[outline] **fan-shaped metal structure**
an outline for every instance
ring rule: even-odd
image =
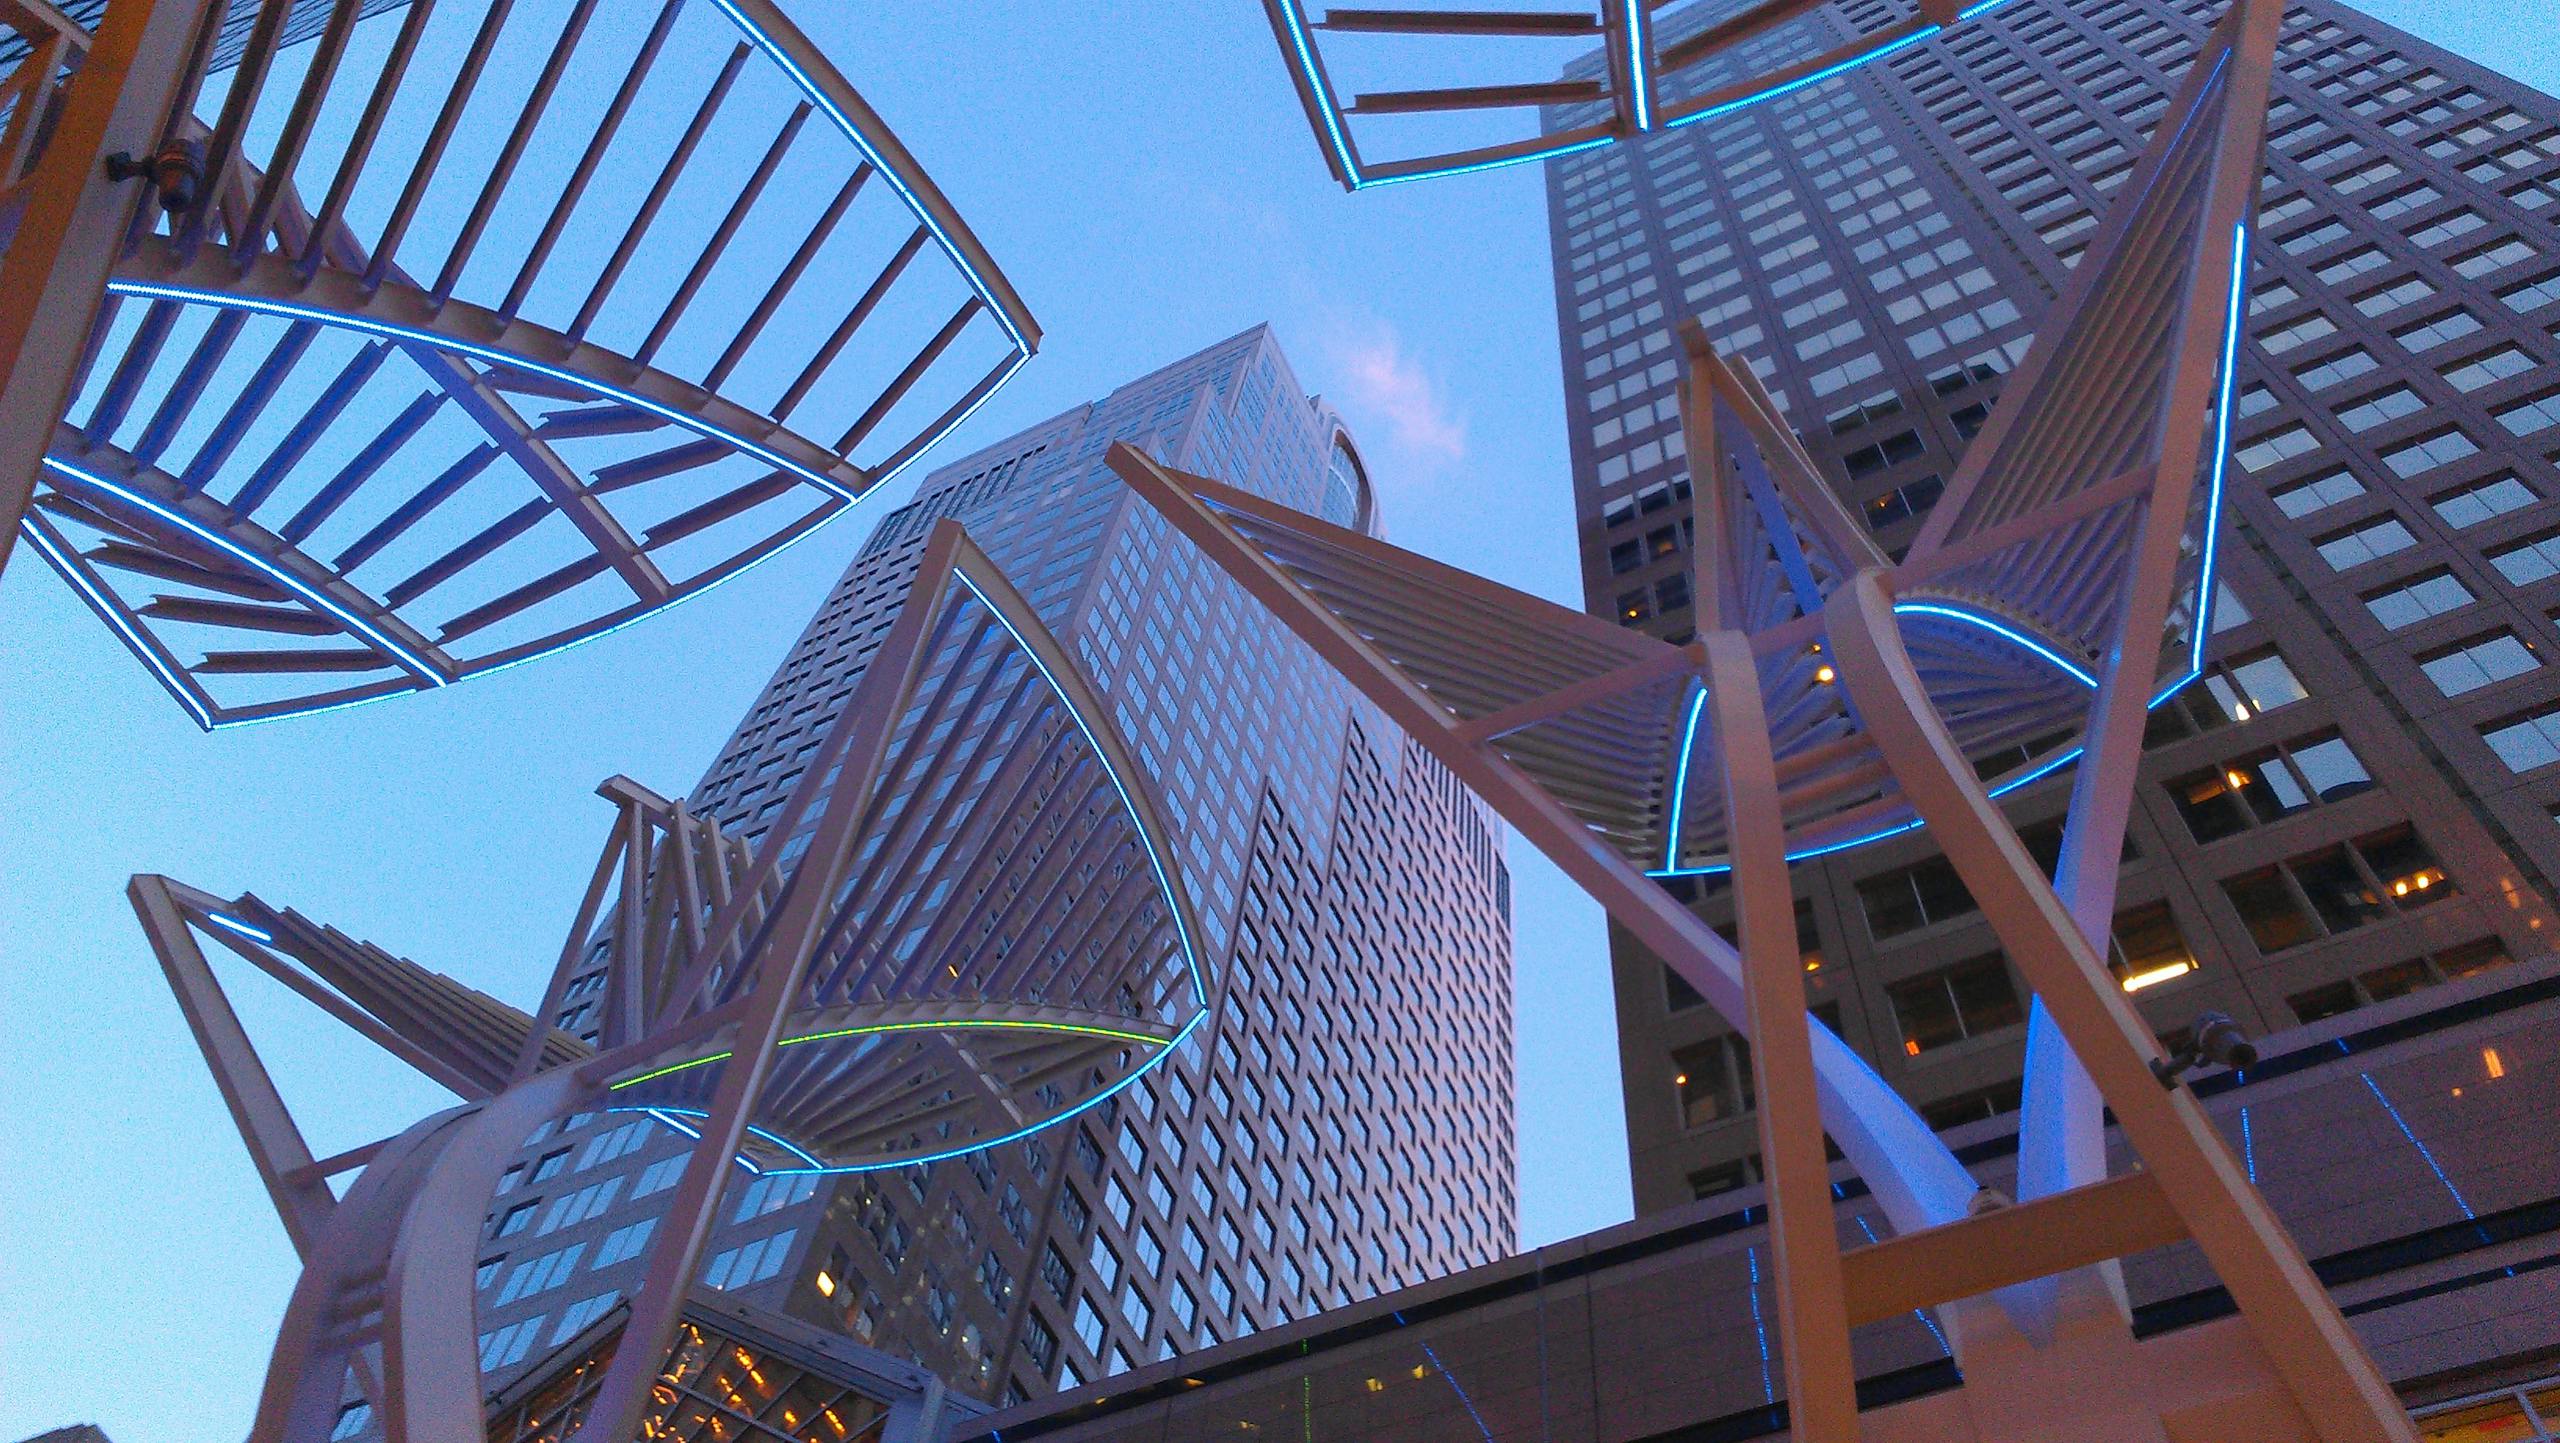
[[[878,116],[771,0],[449,0],[369,14],[367,0],[262,0],[232,65],[216,69],[223,7],[208,11],[159,175],[164,214],[142,213],[123,228],[59,423],[48,437],[25,536],[204,727],[260,720],[448,685],[594,638],[724,581],[807,535],[909,464],[986,400],[1037,349],[1038,326],[962,220]],[[40,84],[51,50],[19,64],[17,119],[41,114],[79,81],[80,31],[55,39],[60,75]]]
[[[134,879],[133,901],[305,1265],[274,1354],[253,1440],[311,1443],[328,1435],[352,1376],[396,1443],[464,1443],[480,1425],[471,1264],[498,1175],[535,1127],[577,1110],[645,1112],[701,1139],[659,1226],[629,1326],[645,1346],[619,1350],[580,1437],[630,1438],[733,1165],[752,1171],[849,1171],[911,1165],[1013,1141],[1102,1101],[1163,1061],[1208,1014],[1196,920],[1149,784],[1075,665],[995,567],[946,519],[930,534],[912,594],[758,850],[625,778],[602,788],[620,809],[544,998],[532,1014],[252,895],[225,900],[158,876]],[[205,962],[206,939],[237,955],[464,1099],[404,1133],[332,1159],[313,1159]],[[361,1167],[341,1199],[327,1180]]]
[[[1133,760],[1109,729],[1087,725],[1104,714],[1051,645],[1032,645],[1011,618],[1029,614],[1017,602],[998,609],[984,568],[960,568],[923,641],[924,654],[952,659],[920,682],[846,843],[853,858],[789,1009],[755,1108],[756,1132],[785,1170],[856,1171],[934,1160],[1010,1141],[1093,1104],[1163,1058],[1205,1015],[1208,990],[1192,940],[1197,930]],[[682,896],[655,895],[644,910],[669,919],[639,952],[655,969],[608,977],[602,1006],[647,1016],[661,1032],[691,1036],[697,1019],[731,1012],[762,983],[761,968],[731,967],[678,922],[688,911]],[[672,1116],[704,1116],[736,1061],[733,1041],[718,1030],[608,1084],[608,1106]],[[748,936],[765,927],[770,907],[750,895],[733,929]],[[712,888],[696,886],[694,912],[713,922]],[[679,859],[664,857],[650,875],[681,875]]]
[[[1765,68],[1737,70],[1730,61],[1753,41],[1814,33],[1813,0],[1750,0],[1719,20],[1666,39],[1653,0],[1583,0],[1579,3],[1418,3],[1397,7],[1335,8],[1312,14],[1303,0],[1262,0],[1283,57],[1329,170],[1348,191],[1542,161],[1735,113],[1921,44],[2010,0],[1919,0],[1912,14],[1848,40],[1807,39],[1799,56]],[[1472,132],[1503,130],[1494,115],[1559,107],[1567,118],[1558,129],[1477,138]],[[1392,158],[1363,154],[1362,133],[1384,145],[1388,128],[1417,116],[1441,119],[1420,138],[1407,137]],[[1449,74],[1472,78],[1488,67],[1518,78],[1504,83],[1427,84]],[[1563,61],[1595,51],[1602,62],[1594,74],[1580,66],[1556,79]]]
[[[1506,817],[1750,1038],[1794,1437],[1838,1443],[1860,1436],[1848,1328],[1918,1305],[1940,1308],[1971,1395],[1942,1436],[1985,1439],[2213,1436],[2224,1400],[2243,1398],[2249,1436],[2343,1442],[2412,1436],[2396,1399],[2111,974],[2104,949],[2147,705],[2197,675],[2212,584],[2215,525],[2246,296],[2247,248],[2281,0],[2238,0],[2206,45],[1923,534],[1899,563],[1884,557],[1830,489],[1746,367],[1727,366],[1692,327],[1684,415],[1694,486],[1699,641],[1675,647],[1115,449],[1111,465],[1151,506]],[[1806,1008],[1788,860],[1928,824],[2034,989],[2017,1203],[1983,1197],[1943,1142]],[[2157,1375],[2132,1337],[2114,1259],[2183,1239],[2200,1247],[2238,1303],[2248,1331],[2242,1383]],[[2049,880],[1996,807],[1996,793],[2078,761],[2059,871]],[[1834,1225],[1825,1131],[1882,1202],[1900,1236],[1844,1254]],[[1737,949],[1648,876],[1730,872],[1741,933]],[[2141,1166],[2109,1175],[2102,1126],[2109,1107]]]

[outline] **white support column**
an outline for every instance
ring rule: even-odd
[[[1798,1443],[1854,1443],[1859,1434],[1856,1377],[1815,1070],[1775,765],[1752,646],[1739,631],[1714,631],[1702,637],[1730,826],[1730,846],[1751,1048],[1792,1438]]]

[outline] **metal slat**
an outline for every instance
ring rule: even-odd
[[[82,448],[95,449],[104,443],[124,420],[166,341],[182,308],[179,302],[155,301],[150,304],[83,428]],[[97,331],[102,335],[106,327],[103,317]]]
[[[448,645],[463,636],[482,629],[607,572],[611,568],[605,558],[591,554],[449,620],[439,632],[438,645]]]
[[[654,183],[565,335],[573,343],[583,340],[594,321],[727,96],[752,48],[742,43],[735,47]]]
[[[235,511],[246,516],[262,505],[380,367],[392,348],[387,343],[375,342],[359,350],[281,442],[243,484],[230,503]]]
[[[793,490],[799,484],[796,477],[777,472],[675,515],[644,533],[644,547],[654,550],[711,527]]]
[[[248,630],[311,636],[338,634],[344,629],[333,619],[301,607],[280,608],[161,595],[137,610],[136,615],[192,624],[219,626],[236,630]]]
[[[599,467],[594,471],[590,492],[600,495],[714,463],[734,453],[734,448],[725,442],[705,438],[687,442],[649,454]]]
[[[247,321],[247,312],[225,310],[215,315],[129,452],[136,464],[154,467],[180,427],[190,420],[196,403],[222,363]]]
[[[485,443],[475,447],[335,557],[333,567],[342,574],[359,566],[416,524],[481,473],[501,454],[499,446]]]
[[[762,300],[702,381],[705,390],[717,391],[795,285],[871,175],[874,168],[866,161],[858,166],[811,229]]]
[[[456,76],[403,189],[377,242],[363,281],[368,289],[378,287],[390,272],[401,243],[433,177],[512,8],[513,0],[493,0]]]
[[[295,263],[298,273],[308,281],[324,259],[324,241],[341,222],[356,182],[367,160],[435,5],[435,0],[410,0],[405,17],[340,160],[321,207]]]
[[[204,238],[210,217],[227,194],[234,161],[238,158],[244,130],[263,88],[278,49],[278,35],[293,6],[274,2],[261,10],[238,69],[233,74],[220,116],[208,139],[203,166],[204,182],[198,202],[175,233],[178,252],[191,257]]]
[[[560,79],[592,14],[596,0],[577,0],[496,159],[464,224],[448,252],[441,271],[429,294],[433,306],[440,307],[449,297],[478,244],[494,208],[550,102]]]
[[[276,584],[245,575],[213,570],[158,551],[112,541],[82,553],[84,558],[96,564],[251,600],[281,602],[293,600],[292,594]]]
[[[502,319],[514,318],[591,179],[594,172],[658,56],[680,10],[683,0],[667,0],[595,131],[503,302],[497,309]]]
[[[297,546],[322,524],[444,404],[444,396],[431,392],[417,397],[277,531],[278,536]]]
[[[201,491],[226,462],[273,397],[279,386],[298,364],[321,329],[315,323],[297,322],[288,327],[177,478],[187,490]]]
[[[1379,8],[1329,9],[1311,28],[1333,32],[1438,35],[1494,35],[1524,37],[1576,37],[1596,35],[1605,28],[1598,14],[1567,11],[1446,11]]]
[[[782,161],[813,108],[805,102],[796,106],[680,285],[633,358],[642,365],[649,364],[687,308]]]
[[[557,510],[547,498],[535,498],[384,592],[385,605],[400,607],[457,574],[466,567],[520,535]]]
[[[1367,93],[1359,95],[1347,113],[1364,115],[1421,113],[1466,110],[1539,107],[1590,102],[1607,98],[1604,86],[1598,81],[1555,81],[1518,84]]]
[[[890,290],[925,242],[927,232],[919,225],[912,232],[770,411],[777,417],[788,416]]]
[[[937,333],[837,441],[835,448],[839,454],[850,453],[905,395],[919,378],[939,359],[984,304],[972,293]]]
[[[358,672],[397,669],[397,663],[379,652],[369,649],[341,650],[210,652],[189,671],[199,675],[289,674]],[[332,626],[333,633],[344,630]]]
[[[233,241],[235,267],[244,271],[264,248],[264,234],[279,199],[290,185],[363,6],[362,0],[333,0],[332,12],[308,64],[304,81],[276,144],[264,167],[265,173],[254,200]],[[276,8],[289,10],[294,7],[279,3]]]

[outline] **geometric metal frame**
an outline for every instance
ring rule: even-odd
[[[225,900],[156,876],[135,877],[130,892],[139,917],[305,1267],[276,1344],[253,1441],[311,1443],[326,1436],[351,1375],[395,1443],[464,1443],[481,1427],[471,1279],[481,1220],[502,1168],[534,1127],[572,1112],[619,1109],[627,1083],[644,1085],[629,1110],[671,1114],[652,1088],[699,1083],[703,1104],[680,1128],[699,1138],[652,1237],[626,1329],[580,1437],[632,1437],[700,1262],[731,1169],[798,1172],[821,1160],[790,1139],[873,1137],[844,1119],[865,1107],[895,1123],[887,1167],[996,1146],[1099,1105],[1166,1060],[1209,1014],[1196,915],[1151,785],[1077,664],[955,521],[929,532],[912,591],[758,850],[621,777],[600,789],[621,808],[538,1009],[529,1014],[251,896]],[[315,1160],[204,958],[210,938],[464,1100],[400,1134]],[[849,999],[891,1024],[791,1039],[793,1020]],[[942,762],[988,754],[958,823],[944,825]],[[893,941],[934,930],[923,949],[863,945],[864,926],[885,918]],[[592,1007],[593,1045],[553,1025],[572,1003]],[[986,989],[985,1006],[957,1012],[944,972]],[[1012,897],[977,882],[1000,871],[1037,879]],[[327,1180],[362,1169],[341,1199]],[[918,963],[863,972],[864,958]]]
[[[85,338],[57,358],[85,377],[64,404],[23,529],[38,551],[206,729],[372,701],[505,669],[619,629],[770,559],[898,473],[975,411],[1038,349],[1039,327],[971,231],[883,122],[771,0],[661,1],[646,35],[588,23],[598,0],[579,0],[553,23],[493,0],[477,21],[424,3],[372,20],[380,58],[355,43],[365,0],[330,0],[319,32],[292,45],[294,0],[264,0],[210,121],[184,116],[165,133],[200,149],[206,174],[191,205],[126,221]],[[178,94],[202,88],[223,7],[212,7]],[[703,207],[699,228],[661,223],[686,204]]]
[[[2273,1437],[2411,1440],[2407,1413],[2191,1092],[2159,1082],[2161,1046],[2107,965],[2114,887],[2147,707],[2198,674],[2247,263],[2281,0],[2237,0],[2213,32],[1921,535],[1900,562],[1885,559],[1822,478],[1748,368],[1724,364],[1692,326],[1683,412],[1693,489],[1697,641],[1675,647],[1166,468],[1124,445],[1109,460],[1134,493],[1457,775],[1750,1039],[1791,1425],[1798,1439],[1845,1442],[1859,1435],[1848,1327],[1922,1305],[1939,1308],[1984,1437],[2182,1436],[2201,1384],[2149,1375],[2113,1260],[2175,1241],[2193,1240],[2233,1296],[2248,1342],[2233,1359]],[[1925,823],[2033,989],[2017,1200],[1984,1195],[1938,1137],[1806,1008],[1788,861]],[[2050,879],[2000,811],[1977,765],[2059,725],[2081,734],[2059,867]],[[1826,1129],[1874,1191],[1898,1236],[1842,1252],[1821,1141]],[[1702,853],[1730,869],[1740,941],[1729,944],[1651,879]],[[2108,1109],[2140,1166],[2109,1176],[2102,1130]],[[2062,763],[2030,756],[2030,778]]]
[[[1588,0],[1567,10],[1338,9],[1310,21],[1303,0],[1263,0],[1268,19],[1327,167],[1346,191],[1473,173],[1572,155],[1647,133],[1712,120],[1811,86],[1932,39],[2008,0],[1922,0],[1915,14],[1806,58],[1667,103],[1657,95],[1661,80],[1803,17],[1812,0],[1760,0],[1733,17],[1667,46],[1658,41],[1651,0]],[[1335,87],[1316,37],[1319,32],[1402,36],[1426,42],[1523,38],[1595,41],[1605,63],[1600,79],[1362,93],[1346,104]],[[1598,119],[1530,137],[1382,160],[1363,156],[1352,122],[1357,116],[1502,110],[1597,103],[1606,107]]]

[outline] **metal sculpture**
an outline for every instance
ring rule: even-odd
[[[912,594],[758,850],[623,778],[601,789],[621,810],[542,1003],[531,1015],[251,896],[227,901],[157,876],[134,879],[135,907],[305,1265],[274,1353],[252,1440],[289,1443],[326,1438],[353,1375],[394,1443],[476,1443],[481,1424],[471,1276],[483,1215],[504,1167],[535,1127],[574,1111],[625,1109],[653,1114],[701,1139],[666,1208],[625,1332],[579,1437],[625,1441],[634,1435],[733,1166],[753,1171],[849,1171],[910,1165],[1005,1143],[1098,1104],[1165,1059],[1208,1014],[1193,911],[1144,775],[1068,656],[955,521],[930,533]],[[209,937],[465,1100],[397,1136],[323,1161],[312,1158],[206,964]],[[326,1180],[361,1167],[341,1200]],[[554,1024],[575,1003],[579,1036]]]
[[[1262,0],[1327,167],[1346,191],[1470,173],[1562,157],[1634,136],[1714,119],[1765,102],[1935,38],[2009,0],[1919,0],[1916,13],[1789,63],[1671,96],[1665,83],[1765,36],[1781,33],[1816,9],[1813,0],[1757,0],[1736,13],[1667,44],[1659,37],[1652,0],[1585,0],[1579,7],[1511,9],[1334,8],[1311,20],[1303,0]],[[1362,91],[1345,103],[1317,41],[1319,35],[1385,37],[1367,43],[1389,51],[1370,60],[1389,76],[1443,74],[1471,49],[1504,48],[1525,72],[1537,73],[1539,41],[1598,46],[1600,74],[1507,84]],[[1551,131],[1380,160],[1364,156],[1352,122],[1364,118],[1533,110],[1544,107],[1590,108],[1597,114]]]
[[[0,460],[42,474],[22,521],[26,538],[206,729],[441,687],[586,641],[723,582],[806,536],[908,465],[985,401],[1037,349],[1038,326],[959,217],[880,119],[770,0],[413,3],[382,14],[380,0],[264,0],[242,37],[235,8],[160,2],[147,8],[170,120],[128,134],[84,188],[142,179],[87,201],[78,238],[36,222],[85,184],[61,163],[89,140],[77,122],[120,30],[16,22],[32,49],[6,81],[17,97],[0,144],[0,176],[29,208],[5,263],[54,288],[0,315],[54,349],[17,357],[29,383],[51,379],[60,397],[8,422],[44,421]],[[30,139],[56,106],[65,117],[40,149]],[[0,505],[0,530],[21,530],[18,505]]]
[[[1110,463],[1144,499],[1487,801],[1750,1038],[1794,1437],[1840,1443],[1859,1436],[1848,1328],[1922,1305],[1940,1308],[1967,1383],[1914,1437],[2409,1440],[2407,1415],[2193,1096],[2154,1073],[2162,1049],[2106,965],[2108,926],[2146,706],[2192,679],[2201,660],[2279,0],[2239,0],[2210,38],[2006,394],[1906,559],[1889,563],[1819,475],[1747,368],[1725,365],[1693,326],[1683,411],[1694,483],[1699,641],[1674,647],[1116,450]],[[2030,1023],[2018,1200],[1982,1196],[1955,1157],[1843,1042],[1807,1015],[1787,861],[1927,824],[2037,993]],[[2187,1239],[2200,1247],[2240,1307],[2224,1370],[2195,1370],[2135,1345],[2113,1259]],[[1998,791],[2078,762],[2058,874],[2048,881],[1992,800]],[[1821,1139],[1826,1128],[1884,1206],[1899,1236],[1842,1253]],[[1741,926],[1738,951],[1647,875],[1729,871]],[[2110,1177],[2102,1128],[2108,1107],[2142,1166]],[[2009,776],[1986,786],[1976,763],[2014,755]]]

